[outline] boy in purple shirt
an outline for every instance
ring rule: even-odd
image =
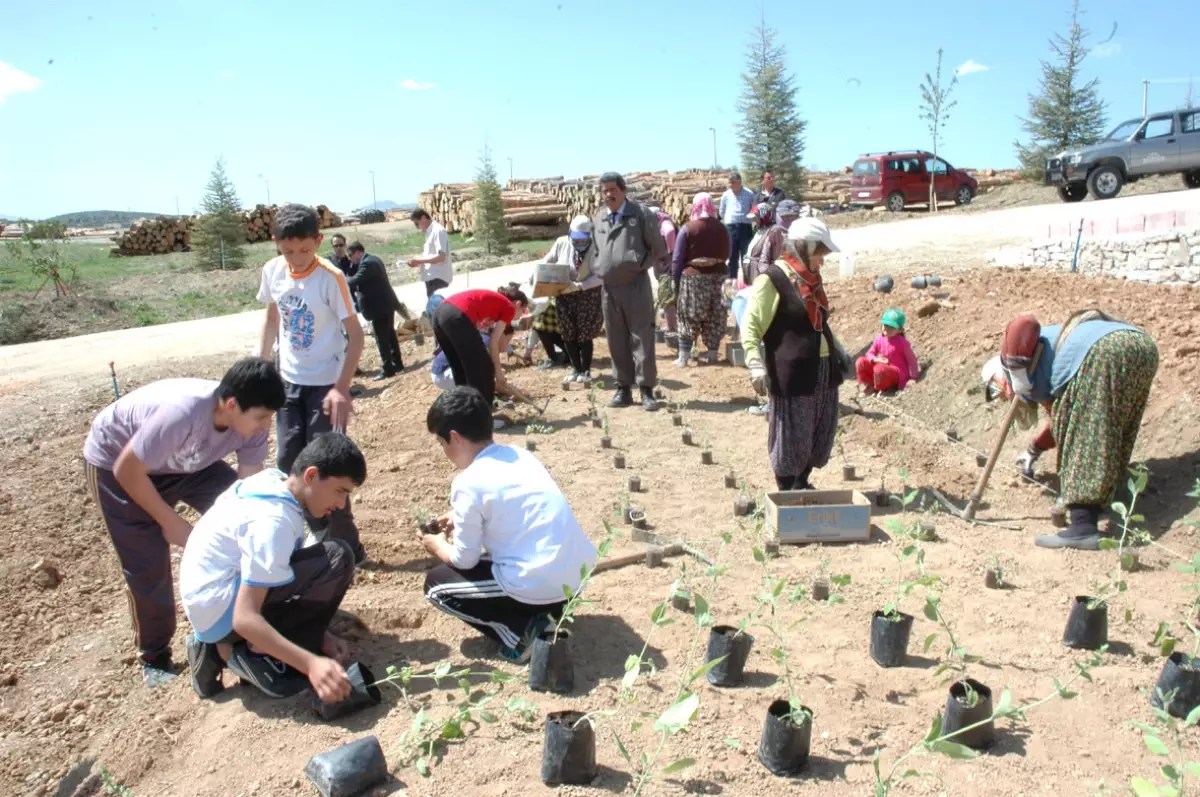
[[[84,448],[85,474],[89,492],[100,509],[125,575],[134,630],[142,661],[144,682],[154,687],[175,677],[170,648],[176,620],[169,550],[171,544],[184,547],[192,527],[174,510],[179,501],[202,513],[236,480],[261,471],[267,454],[269,426],[275,413],[285,402],[284,384],[273,364],[253,357],[236,362],[219,382],[200,379],[170,379],[151,383],[122,397],[96,416]],[[228,454],[238,453],[238,471],[223,461]]]

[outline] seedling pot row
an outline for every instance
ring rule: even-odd
[[[627,483],[627,488],[630,493],[634,493],[641,492],[642,488],[642,481],[639,475],[629,476]]]
[[[870,637],[870,656],[880,666],[888,668],[901,666],[907,661],[907,649],[913,623],[913,616],[901,612],[897,614],[900,620],[891,620],[881,611],[876,611],[872,619]]]
[[[1095,651],[1107,643],[1107,605],[1101,605],[1090,609],[1088,603],[1093,599],[1088,596],[1077,596],[1073,599],[1062,643],[1068,647]]]
[[[593,781],[598,773],[595,751],[595,736],[593,727],[582,712],[565,711],[548,713],[545,725],[543,755],[540,776],[545,785],[584,785]]]
[[[975,680],[969,678],[964,681],[957,681],[951,685],[945,709],[942,727],[942,734],[950,734],[986,720],[987,722],[957,735],[950,740],[977,750],[987,749],[994,743],[995,735],[994,723],[988,719],[992,716],[992,693],[990,688]],[[970,706],[970,696],[973,692],[975,696],[975,704]]]
[[[1165,708],[1171,716],[1182,719],[1186,718],[1191,711],[1200,705],[1200,661],[1177,650],[1169,656],[1163,666],[1151,697],[1151,704],[1157,708]],[[1175,694],[1169,704],[1164,707],[1162,698],[1168,695],[1174,689]]]
[[[725,473],[724,478],[724,484],[727,489],[733,489],[737,487],[737,482],[736,475],[732,470]]]
[[[356,662],[345,669],[346,675],[351,687],[351,692],[347,698],[337,703],[325,703],[314,694],[312,698],[312,709],[324,720],[331,721],[379,704],[382,699],[381,691],[373,685],[377,680],[366,666]]]
[[[305,767],[305,775],[323,797],[355,797],[385,782],[389,776],[385,756],[376,736],[368,736],[313,757]]]
[[[814,601],[824,601],[828,600],[830,593],[830,583],[827,578],[822,577],[818,577],[813,580],[811,591],[811,596]]]
[[[605,435],[600,438],[600,442],[601,448],[606,449],[610,449],[612,446],[612,440],[610,436]]]
[[[711,629],[706,651],[706,662],[723,659],[708,671],[707,678],[711,685],[724,687],[735,687],[743,684],[745,664],[754,641],[753,637],[743,632],[739,634],[737,627],[722,625]]]
[[[712,451],[706,450],[701,452],[700,458],[702,464],[707,465],[713,465],[713,456]]]
[[[625,454],[621,453],[613,455],[613,462],[614,468],[619,469],[624,469],[626,464]]]
[[[750,499],[744,496],[740,496],[734,500],[733,512],[735,516],[742,517],[750,515],[754,508],[754,502]]]
[[[534,691],[561,694],[568,694],[574,689],[574,668],[570,653],[570,632],[564,629],[559,631],[555,641],[555,632],[551,629],[534,638],[528,678],[529,688]]]
[[[805,706],[801,709],[808,715],[800,724],[796,724],[791,717],[791,708],[788,700],[781,699],[773,702],[768,709],[757,753],[758,759],[769,771],[778,776],[789,776],[797,774],[807,762],[811,750],[812,714]]]

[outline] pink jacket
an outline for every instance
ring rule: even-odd
[[[902,389],[910,381],[919,377],[919,366],[913,350],[910,343],[903,334],[890,338],[881,333],[875,340],[865,356],[869,358],[885,358],[889,364],[896,367],[900,373],[898,387]]]

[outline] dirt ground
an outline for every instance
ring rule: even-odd
[[[373,565],[359,572],[335,626],[377,675],[391,664],[428,668],[443,660],[515,673],[490,705],[500,722],[467,729],[424,778],[402,763],[401,739],[419,707],[438,720],[454,709],[451,689],[417,688],[409,706],[389,692],[381,706],[338,722],[323,723],[311,712],[308,696],[273,702],[233,683],[213,702],[198,701],[184,677],[154,692],[140,686],[119,574],[100,519],[84,490],[80,452],[92,416],[112,397],[107,382],[52,384],[1,396],[0,579],[0,794],[70,795],[89,768],[102,766],[138,796],[313,795],[301,772],[311,755],[368,733],[380,737],[395,779],[378,794],[511,796],[550,794],[537,778],[542,750],[541,718],[529,724],[503,710],[514,696],[529,700],[541,713],[567,708],[597,713],[599,778],[590,788],[562,787],[560,794],[632,793],[632,771],[613,740],[616,729],[633,756],[658,746],[652,720],[668,706],[697,638],[691,616],[652,631],[651,612],[669,593],[683,559],[655,571],[631,566],[597,575],[575,628],[576,691],[564,698],[529,692],[521,669],[503,663],[466,626],[425,606],[423,576],[431,564],[411,530],[413,509],[443,510],[454,472],[423,428],[425,411],[435,394],[427,371],[431,348],[405,344],[406,374],[379,386],[366,381],[350,430],[368,456],[369,477],[353,504]],[[851,386],[842,388],[844,460],[857,465],[862,480],[843,484],[839,455],[813,478],[820,488],[900,489],[935,487],[963,504],[979,476],[974,454],[994,440],[1004,408],[981,401],[978,368],[996,351],[1003,326],[1016,312],[1033,311],[1049,323],[1082,306],[1100,306],[1154,333],[1162,361],[1135,455],[1151,469],[1150,492],[1139,507],[1157,540],[1110,609],[1110,649],[1074,701],[1050,703],[1020,722],[1000,722],[996,748],[973,762],[923,756],[912,764],[933,777],[907,781],[899,793],[998,796],[1094,793],[1097,784],[1126,785],[1133,774],[1155,779],[1159,765],[1129,721],[1150,721],[1147,695],[1163,662],[1150,642],[1158,622],[1183,618],[1190,601],[1185,576],[1169,566],[1200,548],[1184,519],[1196,516],[1195,500],[1185,496],[1200,473],[1197,295],[1189,290],[1030,272],[953,270],[943,262],[942,308],[928,319],[915,312],[931,296],[905,287],[888,296],[871,292],[868,276],[830,285],[834,329],[855,350],[867,345],[886,306],[904,308],[926,377],[902,396],[864,401],[857,414]],[[757,626],[744,689],[700,688],[700,711],[689,728],[669,741],[658,765],[689,756],[696,766],[656,778],[644,795],[873,794],[871,758],[878,750],[885,769],[923,736],[947,695],[935,671],[940,644],[923,654],[920,642],[936,628],[922,616],[920,590],[901,605],[916,616],[908,667],[880,670],[867,655],[869,616],[894,594],[894,546],[878,516],[870,543],[784,548],[769,570],[793,586],[807,583],[822,565],[853,577],[841,605],[799,604],[784,608],[800,698],[814,713],[813,757],[803,778],[780,782],[753,759],[767,705],[785,693],[768,634]],[[744,412],[752,402],[745,371],[724,365],[678,369],[659,347],[660,380],[700,439],[710,439],[717,465],[701,466],[699,448],[684,446],[668,412],[610,411],[613,445],[628,455],[629,470],[616,471],[586,417],[588,393],[560,390],[561,371],[519,370],[510,375],[519,386],[551,399],[536,453],[554,474],[593,540],[601,540],[626,476],[641,473],[645,492],[635,496],[654,530],[718,555],[720,532],[733,532],[711,608],[718,623],[735,623],[752,609],[763,585],[753,526],[736,522],[721,475],[730,468],[756,492],[770,487],[765,422]],[[942,579],[942,605],[964,647],[984,659],[970,673],[994,689],[1011,688],[1018,703],[1045,695],[1085,657],[1060,643],[1070,598],[1088,593],[1114,564],[1115,553],[1049,552],[1032,546],[1031,536],[1048,531],[1052,491],[1022,483],[1010,465],[1029,433],[1012,438],[979,516],[1019,526],[1015,532],[936,515],[938,540],[926,544],[928,570]],[[169,375],[219,375],[228,362],[203,358],[129,372],[124,389]],[[647,641],[656,672],[642,677],[633,701],[618,698],[625,661]],[[983,568],[993,555],[1005,564],[1011,585],[1000,592],[983,588]],[[42,559],[58,568],[63,581],[50,588],[32,570]],[[525,432],[520,423],[498,434],[500,442],[522,445]],[[620,525],[615,554],[638,550]],[[187,623],[181,613],[175,655],[182,660]],[[1053,455],[1043,458],[1041,476],[1053,487]],[[598,371],[608,366],[606,346],[598,344]],[[687,567],[706,592],[696,562]],[[946,441],[952,425],[963,445]]]

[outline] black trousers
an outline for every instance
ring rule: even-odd
[[[538,340],[542,345],[547,354],[549,361],[556,364],[562,364],[569,361],[569,353],[566,353],[566,345],[561,333],[554,331],[537,330]]]
[[[730,236],[730,255],[728,263],[728,277],[735,280],[739,274],[740,263],[746,255],[753,236],[753,226],[748,223],[726,225]]]
[[[448,283],[444,280],[440,279],[433,279],[425,282],[425,287],[427,294],[427,298],[432,297],[433,294],[439,289],[448,287]]]
[[[525,631],[533,619],[542,614],[557,616],[566,601],[549,604],[525,604],[507,595],[493,577],[491,561],[484,559],[470,569],[461,570],[442,564],[428,572],[425,581],[425,596],[434,607],[467,623],[498,643],[511,648],[519,647]]]
[[[479,390],[490,408],[495,397],[495,366],[479,332],[466,314],[448,302],[444,302],[435,309],[432,320],[433,331],[439,347],[446,356],[451,368],[457,386],[470,386]]]
[[[319,435],[333,430],[330,418],[322,409],[323,399],[332,386],[316,386],[296,385],[285,382],[285,405],[277,412],[277,465],[279,470],[289,473],[293,463],[305,446]],[[356,553],[361,547],[359,533],[348,502],[346,507],[335,511],[327,518],[316,518],[306,513],[308,526],[318,532],[327,531],[332,538],[346,541]]]
[[[403,364],[398,340],[393,322],[394,314],[389,312],[386,317],[371,320],[372,327],[380,357],[382,371],[388,374],[394,374],[403,370]]]
[[[324,636],[352,581],[355,566],[353,554],[345,542],[328,540],[320,544],[300,549],[293,553],[290,562],[294,576],[293,582],[268,590],[262,609],[262,616],[278,633],[305,650],[322,655]],[[234,643],[243,640],[236,632],[232,632],[220,641]]]
[[[592,340],[580,342],[567,341],[563,340],[563,345],[574,371],[581,373],[591,371],[594,348]]]

